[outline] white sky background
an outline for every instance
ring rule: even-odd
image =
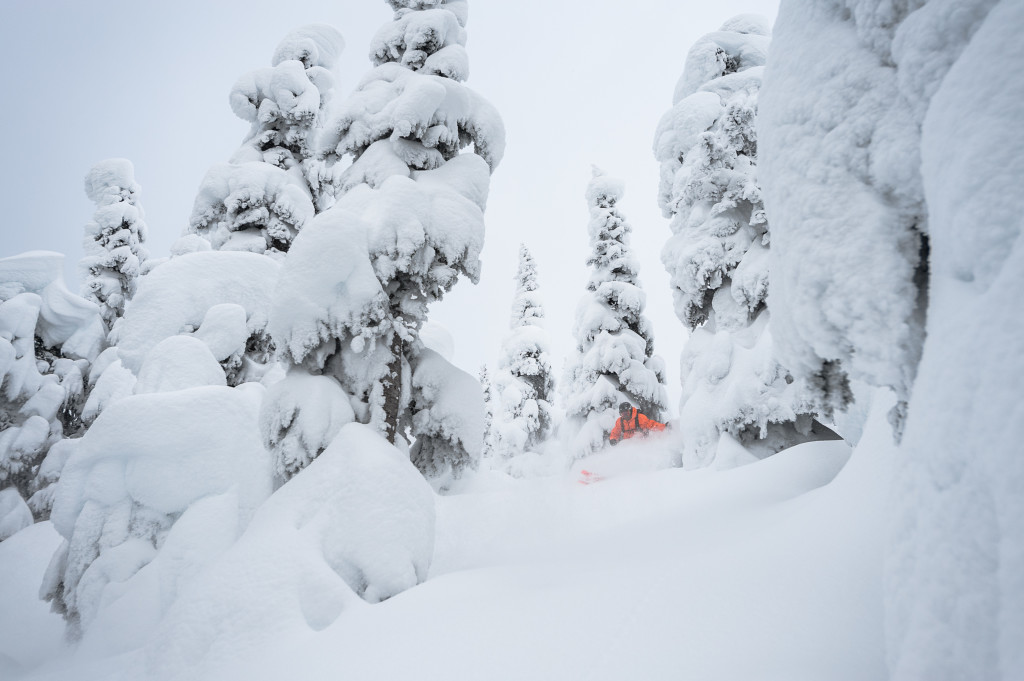
[[[620,207],[634,228],[633,242],[655,332],[655,350],[667,360],[672,411],[678,404],[678,357],[687,333],[672,311],[671,291],[659,254],[670,230],[657,205],[658,167],[651,150],[655,125],[670,103],[690,45],[737,13],[755,12],[774,20],[778,0],[655,0],[568,2],[553,0],[470,0],[469,42],[470,86],[490,100],[503,116],[507,133],[506,157],[492,177],[482,278],[478,287],[463,281],[431,315],[455,336],[455,363],[475,375],[481,363],[496,364],[508,322],[519,243],[524,242],[535,255],[557,372],[573,348],[572,321],[587,278],[588,214],[583,194],[594,164],[627,183]],[[370,38],[392,15],[384,0],[280,0],[143,2],[139,0],[0,0],[5,16],[0,25],[0,122],[7,148],[0,186],[2,257],[37,249],[65,252],[69,286],[75,290],[83,229],[94,209],[83,190],[83,178],[95,161],[122,156],[134,162],[149,231],[148,247],[153,257],[163,257],[186,225],[198,185],[210,165],[226,161],[246,134],[249,124],[233,116],[227,100],[233,83],[245,72],[268,65],[275,46],[289,29],[308,23],[328,23],[339,29],[348,44],[339,66],[337,97],[347,96],[370,67],[367,55]]]

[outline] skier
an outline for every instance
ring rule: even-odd
[[[636,409],[628,402],[622,402],[619,406],[620,416],[609,436],[610,445],[617,445],[620,440],[631,438],[638,433],[645,438],[651,431],[664,431],[668,425],[650,419]]]

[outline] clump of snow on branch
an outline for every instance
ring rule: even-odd
[[[727,434],[761,457],[802,441],[835,435],[814,420],[815,403],[804,382],[796,382],[774,358],[768,303],[770,230],[757,177],[757,100],[770,37],[766,20],[753,15],[742,15],[725,23],[719,31],[702,37],[689,52],[684,72],[676,87],[674,105],[663,117],[656,132],[654,150],[661,165],[660,204],[673,232],[661,255],[671,278],[677,316],[693,331],[682,353],[680,420],[684,466],[708,465],[715,457],[722,432]]]
[[[86,195],[97,205],[92,221],[86,227],[83,247],[85,255],[80,262],[83,279],[82,289],[84,297],[96,303],[108,328],[115,320],[123,315],[126,303],[135,293],[137,282],[148,254],[143,245],[147,235],[147,228],[141,207],[138,203],[139,185],[135,182],[133,164],[126,159],[109,159],[94,166],[85,177]]]
[[[627,400],[650,418],[660,420],[667,401],[664,379],[664,362],[653,351],[653,330],[650,322],[643,314],[647,298],[639,284],[637,261],[630,250],[629,235],[632,229],[617,207],[624,190],[622,182],[595,168],[585,194],[591,215],[588,227],[591,252],[587,262],[591,269],[586,293],[578,305],[574,327],[576,354],[566,366],[566,379],[562,382],[572,454],[578,458],[603,448],[616,419],[618,404]]]
[[[509,330],[502,343],[502,353],[494,382],[496,390],[497,419],[493,424],[494,447],[497,454],[504,459],[509,459],[535,448],[550,436],[553,420],[554,381],[550,358],[550,339],[544,327],[544,311],[538,290],[536,266],[532,255],[525,245],[521,244]]]
[[[295,371],[270,386],[261,408],[260,428],[265,448],[275,453],[275,472],[281,480],[288,480],[325,450],[344,425],[354,420],[354,414],[347,396],[336,380],[329,377]]]
[[[281,253],[286,252],[295,236],[312,218],[315,212],[313,202],[302,179],[265,162],[251,162],[239,164],[221,164],[213,167],[202,181],[190,219],[190,229],[208,240],[215,250]]]

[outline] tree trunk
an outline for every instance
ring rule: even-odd
[[[395,444],[398,437],[401,406],[402,378],[402,366],[404,350],[404,342],[398,333],[394,332],[391,342],[390,351],[393,359],[388,365],[388,372],[382,382],[384,390],[384,400],[385,436],[391,444]]]

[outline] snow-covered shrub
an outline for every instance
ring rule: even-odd
[[[591,270],[586,293],[578,305],[574,327],[577,354],[567,365],[563,388],[568,426],[573,436],[572,453],[577,458],[593,453],[604,446],[617,417],[617,404],[628,400],[650,418],[660,420],[667,401],[663,359],[653,354],[654,338],[651,323],[643,314],[647,299],[639,283],[637,263],[630,250],[629,239],[631,228],[616,206],[624,193],[623,183],[596,168],[585,193],[590,212],[589,233],[591,254],[587,262]]]
[[[663,116],[655,136],[655,154],[661,165],[660,204],[664,215],[671,218],[672,235],[661,254],[671,278],[677,315],[693,332],[682,353],[680,422],[684,465],[706,465],[714,459],[721,434],[726,432],[761,457],[803,441],[836,436],[814,419],[813,397],[803,381],[796,381],[774,358],[768,303],[770,229],[757,179],[757,100],[770,38],[767,20],[754,15],[742,15],[727,21],[719,31],[702,37],[689,51],[684,72],[675,89],[673,107]]]
[[[494,447],[500,457],[509,458],[533,449],[550,436],[554,393],[554,382],[549,354],[550,340],[543,325],[544,312],[538,291],[536,266],[531,254],[525,245],[521,245],[516,276],[516,288],[512,305],[510,331],[503,340],[498,372],[495,378],[497,393],[498,417],[494,427]]]
[[[1023,195],[1018,188],[1024,180],[1024,87],[1023,4],[1009,0],[976,0],[901,4],[875,1],[823,4],[814,0],[791,0],[781,5],[761,100],[762,182],[774,227],[772,302],[774,335],[790,366],[804,376],[817,377],[821,391],[841,405],[847,378],[892,388],[906,404],[893,415],[905,421],[888,516],[892,518],[886,569],[886,638],[890,679],[1024,679],[1024,518],[1021,393],[1024,377],[1019,291],[1024,287]]]
[[[85,177],[86,195],[97,205],[92,221],[85,227],[84,256],[80,262],[83,277],[82,292],[85,298],[97,304],[108,328],[123,315],[126,304],[136,292],[138,278],[148,254],[143,245],[147,235],[142,209],[138,202],[139,186],[134,179],[134,166],[127,159],[109,159],[94,166]]]
[[[237,500],[233,524],[243,527],[257,507],[270,495],[272,481],[270,460],[259,439],[257,420],[263,388],[251,384],[243,389],[211,387],[136,395],[109,404],[82,439],[64,441],[63,447],[71,449],[56,491],[51,519],[65,541],[51,561],[41,593],[68,620],[69,634],[76,638],[120,592],[123,584],[156,556],[173,524],[192,504],[210,496],[233,492]]]
[[[253,124],[241,147],[226,164],[214,165],[203,179],[190,218],[188,232],[204,237],[214,249],[264,253],[277,257],[288,251],[297,233],[310,221],[315,213],[333,202],[333,181],[322,162],[316,158],[315,135],[323,123],[325,110],[335,84],[332,70],[345,42],[332,26],[312,25],[292,30],[276,48],[271,66],[243,75],[231,90],[230,103],[235,114]]]
[[[440,2],[397,8],[394,22],[382,28],[373,44],[375,67],[360,83],[324,136],[324,158],[331,164],[350,156],[353,161],[341,176],[340,191],[345,192],[333,207],[319,215],[301,232],[284,264],[271,315],[270,329],[274,341],[292,367],[334,377],[355,403],[357,419],[374,427],[394,443],[405,435],[403,423],[412,427],[412,437],[431,437],[445,426],[429,421],[430,408],[414,418],[407,414],[412,396],[412,364],[422,349],[417,335],[426,318],[429,304],[441,299],[462,275],[477,281],[483,240],[483,215],[491,171],[501,158],[505,137],[500,119],[492,107],[460,82],[466,70],[452,66],[465,61],[464,4]],[[458,153],[470,144],[474,153]]]
[[[0,260],[0,489],[13,488],[28,503],[37,518],[44,518],[49,514],[51,486],[59,475],[59,468],[43,466],[50,448],[63,437],[79,436],[84,429],[82,414],[91,364],[104,347],[106,328],[97,305],[68,291],[61,276],[63,256],[57,253],[32,252]]]

